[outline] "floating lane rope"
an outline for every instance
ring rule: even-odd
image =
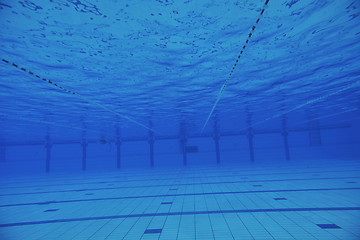
[[[25,117],[10,115],[3,113],[0,112],[0,117],[9,118],[7,119],[12,119],[29,122],[38,123],[43,123],[45,124],[54,126],[59,127],[71,129],[80,130],[87,132],[90,132],[100,134],[104,134],[104,132],[83,128],[78,127],[74,126],[64,125],[48,121],[42,120],[37,120],[29,119],[27,116],[25,119]]]
[[[251,125],[249,126],[252,127],[253,127],[263,123],[272,119],[274,119],[290,113],[306,106],[310,104],[312,104],[316,103],[325,99],[343,92],[347,90],[357,86],[360,85],[360,79],[359,79],[333,92],[323,95],[320,96],[307,101],[304,103],[298,105],[288,110],[278,114],[276,114],[263,120],[262,120]]]
[[[203,132],[214,111],[218,103],[219,102],[223,92],[231,78],[232,78],[233,73],[238,63],[238,62],[242,55],[249,41],[252,36],[254,31],[255,31],[256,27],[260,20],[269,2],[269,0],[266,0],[264,5],[255,23],[252,27],[250,33],[249,33],[244,45],[243,46],[231,70],[228,77],[225,82],[222,86],[219,93],[217,98],[212,108],[204,125],[203,126],[201,133]]]
[[[97,106],[122,118],[127,120],[137,125],[147,129],[153,132],[157,132],[154,129],[150,128],[143,124],[129,117],[119,113],[105,106],[86,97],[81,95],[78,93],[67,89],[57,84],[52,81],[45,78],[43,78],[29,70],[25,68],[21,67],[16,64],[5,59],[1,59],[1,61],[10,65],[29,74],[54,86],[70,94],[73,94],[87,102]]]
[[[293,124],[291,124],[291,127],[299,125],[305,123],[318,120],[325,119],[340,115],[350,112],[358,111],[359,109],[355,107],[356,108],[353,108],[342,111],[327,115],[323,115],[319,117],[310,119],[308,120],[297,122]],[[347,118],[346,120],[348,120]]]

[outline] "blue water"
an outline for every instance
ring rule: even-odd
[[[169,171],[179,178],[192,179],[194,169],[200,168],[198,176],[217,176],[217,171],[224,173],[233,167],[236,173],[242,175],[242,167],[266,173],[283,166],[287,175],[295,169],[333,168],[330,172],[340,166],[357,169],[360,157],[360,53],[360,2],[353,0],[320,1],[314,0],[263,0],[249,1],[167,0],[147,1],[83,0],[15,1],[1,0],[0,5],[0,172],[4,193],[15,183],[17,188],[26,188],[21,182],[34,180],[40,186],[47,181],[77,181],[77,176],[82,176],[85,183],[104,178],[107,174],[115,178],[133,174],[137,181],[146,181]],[[4,199],[1,205],[6,204],[19,199]],[[0,224],[8,224],[13,222],[6,218]],[[359,196],[359,192],[354,190],[353,195]],[[156,227],[153,234],[160,234]],[[24,219],[32,222],[40,219]]]

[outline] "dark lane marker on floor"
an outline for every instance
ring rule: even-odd
[[[144,233],[145,234],[160,233],[162,232],[162,229],[146,229]]]
[[[18,193],[0,194],[0,196],[5,196],[24,195],[41,194],[58,193],[71,192],[94,191],[104,190],[127,189],[141,188],[160,187],[167,187],[184,186],[201,185],[224,184],[244,183],[263,182],[280,182],[299,181],[322,180],[348,179],[359,179],[360,177],[328,177],[324,178],[312,178],[290,179],[286,179],[264,180],[246,180],[234,181],[212,182],[195,183],[175,184],[150,185],[133,186],[113,187],[94,188],[82,189],[65,190],[36,192]]]
[[[241,191],[218,192],[196,193],[191,193],[167,194],[151,195],[135,196],[113,197],[104,198],[82,199],[69,200],[53,201],[40,202],[28,203],[22,203],[14,204],[0,205],[0,207],[11,207],[15,206],[36,205],[52,204],[59,203],[67,203],[82,202],[95,201],[116,200],[129,199],[148,198],[165,197],[188,196],[211,195],[237,194],[241,194],[262,193],[267,193],[290,192],[298,192],[319,191],[323,191],[346,190],[360,190],[360,188],[320,188],[318,189],[293,189],[271,190],[263,190]]]
[[[90,184],[107,183],[113,182],[116,183],[123,183],[136,182],[141,181],[139,182],[150,181],[172,181],[170,180],[178,181],[177,178],[156,178],[142,179],[120,180],[112,180],[111,178],[116,178],[114,176],[110,177],[103,177],[99,179],[110,178],[108,182],[85,182],[71,183],[51,184],[40,185],[30,186],[11,186],[1,187],[0,189],[4,189],[25,188],[48,187],[61,186],[86,185]],[[277,173],[262,173],[246,174],[246,176],[266,176],[277,175],[275,176],[284,175],[288,175],[290,172],[281,172]],[[210,178],[228,178],[238,177],[239,173],[234,173],[231,175],[228,174],[224,175],[209,175],[204,177]],[[360,170],[337,170],[335,171],[315,171],[323,174],[332,173],[341,173],[360,172]],[[181,180],[186,179],[203,179],[204,176],[191,176],[187,177],[185,176],[181,176]],[[296,172],[295,174],[303,175],[313,173],[315,172],[309,172]],[[138,177],[148,177],[152,175],[139,175]],[[248,177],[242,177],[239,179],[248,179]],[[23,182],[17,182],[19,184]],[[271,170],[270,168],[266,170]],[[167,176],[166,174],[162,176]],[[94,178],[94,180],[99,178]],[[28,183],[27,181],[23,183]],[[74,179],[77,180],[79,179]]]
[[[333,224],[315,224],[318,226],[323,229],[341,229],[341,227],[337,226],[339,225]]]
[[[94,217],[74,218],[66,219],[46,220],[40,221],[18,222],[12,223],[0,224],[0,227],[11,227],[18,226],[33,225],[55,223],[62,223],[80,221],[99,220],[110,219],[133,218],[145,217],[166,216],[191,215],[212,214],[242,213],[248,213],[281,212],[300,212],[323,211],[360,211],[360,207],[328,207],[324,208],[287,208],[265,209],[250,209],[228,210],[201,211],[178,212],[158,213],[136,214],[123,215],[105,216]]]
[[[47,210],[43,211],[45,212],[54,212],[60,210],[58,209],[49,209]]]

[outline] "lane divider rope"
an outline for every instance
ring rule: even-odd
[[[95,130],[87,129],[74,126],[60,124],[49,121],[42,120],[38,120],[30,119],[27,117],[26,118],[24,117],[12,115],[11,116],[7,114],[3,113],[0,112],[0,117],[3,117],[9,119],[13,119],[22,121],[29,122],[37,123],[50,125],[58,127],[73,129],[78,130],[95,133],[102,134],[104,134],[104,132],[99,131]]]
[[[278,118],[284,115],[286,115],[301,108],[302,108],[311,104],[314,104],[318,102],[322,101],[327,98],[331,97],[340,93],[342,93],[347,90],[351,89],[360,85],[360,80],[356,80],[356,81],[349,84],[335,91],[329,93],[309,100],[304,103],[298,105],[286,111],[280,112],[282,113],[275,114],[272,116],[264,119],[253,124],[249,125],[249,127],[253,127],[263,123],[270,120]]]
[[[326,115],[322,115],[322,116],[306,120],[298,122],[296,122],[293,124],[291,124],[291,127],[296,126],[301,124],[310,122],[320,120],[329,118],[344,114],[350,112],[358,111],[359,109],[355,107],[341,111],[338,111],[334,113]],[[350,119],[346,119],[347,121]]]
[[[256,21],[253,25],[243,46],[231,70],[228,77],[225,82],[222,86],[219,93],[218,92],[218,96],[212,108],[204,125],[203,126],[201,133],[203,133],[204,130],[214,111],[218,103],[219,102],[223,92],[231,78],[238,63],[246,47],[246,46],[250,40],[251,36],[252,37],[257,25],[259,22],[264,13],[266,7],[268,6],[269,0],[266,0],[258,17]]]
[[[155,130],[129,117],[119,113],[105,106],[82,95],[78,93],[65,88],[58,84],[48,79],[40,77],[40,76],[29,70],[5,59],[1,59],[1,61],[20,70],[29,74],[34,77],[44,81],[66,92],[70,94],[75,95],[80,98],[87,102],[97,106],[120,117],[129,121],[137,125],[149,130],[153,132],[157,132]]]

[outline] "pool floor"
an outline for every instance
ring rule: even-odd
[[[67,175],[53,174],[34,177],[10,177],[1,179],[0,196],[0,239],[181,239],[332,239],[360,239],[360,163],[354,162],[334,162],[327,164],[296,164],[243,166],[171,169],[125,170],[99,173],[91,172]]]

